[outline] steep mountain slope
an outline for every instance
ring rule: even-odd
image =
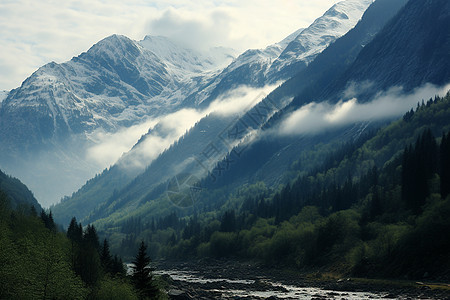
[[[336,78],[342,75],[349,66],[353,63],[360,52],[377,34],[386,24],[407,2],[407,0],[377,0],[367,9],[359,23],[345,35],[332,44],[321,53],[317,57],[314,61],[309,64],[307,68],[301,71],[292,78],[287,81],[279,88],[273,92],[272,96],[277,97],[296,96],[291,106],[296,107],[313,100]]]
[[[207,104],[225,91],[242,84],[260,87],[268,84],[272,84],[289,79],[308,65],[320,53],[337,39],[345,34],[357,24],[366,9],[374,1],[370,0],[346,0],[336,4],[307,28],[303,30],[298,30],[279,43],[270,46],[262,50],[248,50],[241,55],[218,76],[210,82],[197,94],[192,95],[189,100],[199,103]]]
[[[140,43],[151,49],[148,50],[137,43],[123,36],[114,35],[99,42],[86,52],[66,63],[61,64],[51,63],[39,69],[17,89],[12,91],[4,102],[0,114],[0,139],[9,145],[22,148],[26,146],[35,147],[40,145],[42,141],[57,140],[72,134],[85,133],[100,128],[108,132],[114,131],[123,126],[134,124],[149,116],[169,111],[184,98],[183,94],[187,94],[194,89],[196,82],[192,82],[192,76],[201,77],[202,72],[213,71],[216,65],[207,58],[201,58],[185,49],[177,48],[170,41],[147,38]],[[170,56],[162,55],[163,51],[158,51],[159,57],[151,50],[165,48],[173,50]],[[18,122],[21,118],[25,122]]]
[[[358,21],[364,10],[373,1],[355,1],[351,0],[337,4],[320,18],[302,35],[305,30],[298,30],[279,43],[270,46],[263,50],[249,50],[232,62],[227,68],[205,87],[186,100],[200,103],[204,107],[221,94],[243,84],[257,86],[263,86],[270,81],[265,75],[272,62],[294,41],[308,45],[301,49],[297,47],[300,52],[306,49],[311,52],[307,55],[297,55],[303,59],[311,60],[327,45],[343,34]],[[137,173],[131,173],[123,165],[130,165],[138,159],[133,153],[137,152],[135,148],[122,158],[111,171],[106,170],[102,175],[94,179],[71,198],[53,208],[58,215],[65,220],[71,216],[67,213],[75,208],[80,209],[79,219],[86,217],[90,210],[108,200],[114,192],[112,186],[119,191],[126,186]],[[176,174],[168,170],[180,165],[186,166],[183,162],[196,155],[202,146],[206,146],[209,142],[194,133],[206,130],[197,126],[183,141],[182,145],[188,145],[188,149],[181,151],[181,146],[171,149],[176,155],[170,154],[172,158],[167,160],[167,153],[159,158],[151,167],[152,171],[147,171],[146,183],[148,192],[152,187]],[[200,124],[208,124],[207,133],[212,137],[220,135],[221,131],[225,129],[227,124],[219,125],[223,123],[221,119],[216,116],[209,116]],[[140,42],[145,46],[149,42],[154,48],[148,48],[156,53],[162,48],[157,45],[165,38],[147,38]],[[286,105],[284,96],[273,99],[277,103],[274,108],[270,100],[265,102],[268,107],[276,110]],[[284,60],[284,67],[297,61],[296,57]],[[168,59],[175,56],[169,50],[165,55]],[[322,42],[316,44],[314,40],[321,40]],[[230,118],[225,118],[225,122],[230,122]],[[261,113],[254,109],[253,114]],[[150,163],[141,161],[141,165]],[[295,46],[291,46],[291,53],[293,50]],[[137,197],[143,197],[140,193]],[[95,201],[89,200],[94,197]],[[204,101],[198,99],[209,99]],[[184,59],[177,59],[178,62]]]
[[[403,86],[406,92],[426,83],[441,85],[450,82],[450,62],[447,57],[450,52],[450,29],[448,25],[450,21],[450,2],[443,0],[410,0],[399,15],[387,26],[383,30],[360,54],[357,59],[344,75],[338,79],[326,89],[321,98],[331,98],[336,99],[336,95],[340,95],[348,86],[365,86],[355,89],[356,96],[363,100],[367,100],[381,89],[387,89],[393,86]]]
[[[373,6],[374,10],[367,10],[367,23],[361,22],[361,27],[357,27],[340,40],[335,43],[318,57],[316,62],[310,64],[311,73],[305,71],[273,92],[269,97],[277,97],[289,95],[299,90],[300,94],[293,100],[291,104],[271,119],[265,127],[266,131],[277,130],[281,120],[285,120],[295,109],[301,109],[306,103],[330,100],[349,100],[355,96],[360,100],[369,100],[369,96],[384,92],[397,83],[388,79],[398,75],[398,83],[414,83],[419,85],[410,85],[406,91],[422,86],[427,74],[435,74],[436,78],[433,83],[441,84],[450,82],[450,74],[443,72],[440,64],[433,64],[429,60],[442,61],[444,65],[448,64],[449,43],[447,39],[436,39],[433,48],[428,49],[428,36],[434,36],[436,32],[449,31],[448,26],[442,29],[443,24],[437,23],[423,25],[420,31],[419,39],[415,38],[416,46],[408,45],[416,49],[427,48],[431,56],[421,58],[415,55],[404,57],[402,51],[397,52],[392,49],[393,45],[402,48],[403,43],[398,40],[401,35],[409,36],[414,34],[411,28],[413,20],[419,20],[424,15],[438,14],[433,15],[439,19],[445,19],[448,15],[448,3],[441,1],[429,2],[427,6],[422,6],[419,1],[411,1],[403,6],[404,2],[398,1],[389,2],[377,0]],[[255,145],[246,154],[248,159],[257,158],[260,151],[265,153],[264,158],[254,163],[252,168],[243,168],[239,164],[230,177],[234,176],[242,181],[242,174],[247,174],[247,179],[251,181],[258,180],[272,180],[267,174],[273,175],[274,171],[287,169],[286,157],[293,157],[299,149],[295,147],[296,143],[295,139],[262,141]],[[361,66],[367,76],[381,80],[379,84],[375,81],[372,86],[362,91],[355,89],[343,99],[343,94],[348,88],[351,81],[341,79],[347,78],[349,74],[359,74],[358,66]],[[369,37],[372,30],[371,23],[379,27],[378,19],[374,16],[382,11],[377,8],[390,7],[401,9],[373,39],[361,50],[361,45]],[[367,53],[373,53],[370,59],[372,68],[358,62],[366,58]],[[384,64],[382,69],[379,65],[386,61],[393,61],[393,59],[403,59],[403,64]],[[412,68],[416,63],[428,65],[430,69]],[[340,56],[336,50],[343,46],[345,55]],[[308,77],[313,80],[308,84],[301,84],[302,80],[307,80]],[[356,41],[356,48],[350,47],[349,41]],[[338,63],[329,63],[332,57],[336,58]],[[393,94],[389,101],[395,101],[397,96]],[[366,30],[366,34],[360,34],[359,29]],[[361,82],[358,78],[354,76],[354,81]],[[335,76],[328,77],[328,71]],[[427,97],[435,96],[433,91]],[[330,130],[339,129],[338,125]],[[433,27],[439,25],[439,30]],[[343,63],[346,59],[350,60]]]
[[[373,0],[363,1],[343,1],[338,3],[331,8],[320,18],[315,21],[311,26],[306,29],[289,44],[271,66],[269,72],[272,81],[279,79],[285,79],[291,77],[302,69],[302,65],[307,65],[314,60],[314,58],[338,38],[353,28],[360,19],[365,10],[372,4]]]
[[[366,129],[367,124],[357,124],[346,127],[335,128],[321,136],[300,138],[296,137],[276,139],[272,136],[268,139],[261,139],[247,148],[240,158],[240,162],[233,165],[226,175],[226,180],[213,188],[220,188],[226,185],[237,186],[244,183],[262,180],[271,184],[278,183],[283,174],[287,171],[290,164],[303,150],[322,142],[326,143],[334,139],[347,140],[358,136]],[[137,213],[136,208],[141,206],[140,211],[151,214],[157,212],[157,204],[152,205],[150,200],[158,195],[143,187],[144,181],[147,185],[153,181],[141,180],[136,180],[137,186],[129,190],[123,190],[124,194],[119,193],[119,197],[115,200],[121,210],[116,210],[116,205],[110,202],[109,211],[116,212],[115,215],[102,215],[107,218],[100,223],[109,222],[113,219],[122,219],[128,214]],[[369,41],[374,28],[378,28],[382,26],[373,16],[381,10],[375,9],[368,16],[367,23],[361,27],[365,34],[357,32],[342,45],[346,57],[353,61],[361,48],[361,43]],[[396,15],[395,20],[404,19],[406,14],[411,19],[418,12],[409,10],[409,4]],[[446,7],[436,1],[433,5],[421,9],[423,10],[433,10],[437,7]],[[375,69],[387,77],[392,71],[388,66],[383,69]],[[409,32],[410,27],[407,23],[395,29],[401,31]],[[420,78],[423,74],[416,69],[417,73],[408,73],[407,77],[416,76]],[[378,44],[374,41],[367,44],[364,49],[368,49]],[[404,2],[396,2],[391,6],[400,9]],[[394,22],[390,22],[379,35],[383,35],[386,30],[391,27]],[[440,44],[435,46],[439,48],[445,47],[446,41],[440,40]],[[348,41],[357,41],[356,51]],[[160,198],[160,207],[164,207],[162,203],[164,199]],[[427,42],[424,38],[418,46]],[[271,122],[266,129],[274,126]],[[239,148],[235,148],[235,152],[240,153]],[[171,204],[166,200],[166,208]],[[446,82],[445,73],[442,82]],[[385,42],[386,48],[391,43]],[[163,186],[159,193],[165,191]],[[337,71],[337,76],[343,73]],[[441,59],[448,59],[444,55]],[[347,66],[353,67],[350,62]],[[150,165],[148,172],[152,169]],[[344,64],[337,64],[344,67]],[[382,4],[387,5],[387,1]],[[388,18],[384,18],[385,23]],[[434,30],[430,26],[429,30]],[[214,173],[216,169],[210,171]],[[154,176],[160,173],[156,172]],[[144,179],[149,177],[140,177]]]
[[[1,105],[1,104],[3,101],[4,100],[7,98],[9,92],[7,91],[0,91],[0,107]]]
[[[116,223],[113,230],[115,237],[122,237],[121,248],[125,245],[131,246],[142,239],[149,239],[149,243],[155,245],[155,256],[180,259],[210,257],[251,260],[258,259],[270,265],[285,265],[303,270],[331,270],[352,275],[374,277],[423,278],[424,272],[428,273],[427,278],[449,279],[450,251],[449,235],[450,191],[450,92],[444,97],[435,97],[397,120],[355,143],[348,143],[337,148],[328,146],[330,155],[315,156],[316,150],[309,153],[314,160],[315,167],[302,175],[295,174],[287,185],[274,191],[259,183],[242,187],[219,204],[213,212],[201,212],[187,220],[174,214],[153,222],[146,222],[145,215],[140,219],[136,217],[128,222]],[[206,201],[214,201],[218,193],[207,191]],[[175,237],[168,240],[167,231]]]
[[[162,192],[167,181],[178,174],[184,172],[189,172],[200,178],[206,174],[208,170],[214,167],[214,163],[220,160],[238,143],[243,140],[273,115],[283,103],[267,102],[266,98],[259,103],[249,109],[247,113],[243,112],[225,114],[221,112],[213,112],[202,119],[182,137],[161,154],[145,169],[140,169],[144,172],[136,177],[133,168],[134,163],[139,160],[139,154],[147,139],[151,139],[153,130],[141,138],[138,144],[134,146],[133,150],[125,155],[110,169],[105,171],[99,176],[90,181],[70,198],[63,201],[52,208],[58,221],[65,223],[70,221],[70,212],[77,212],[77,219],[89,221],[109,213],[117,212],[119,207],[138,206],[148,200]],[[240,119],[253,122],[244,128],[240,128],[235,137],[228,134],[239,124]],[[208,156],[208,161],[201,162],[204,152],[212,151]],[[259,118],[256,122],[254,118]]]
[[[0,170],[0,192],[6,194],[8,202],[12,209],[22,208],[27,212],[33,205],[38,213],[42,208],[33,195],[33,194],[21,181],[17,179],[7,175]]]
[[[196,91],[196,87],[212,76],[231,61],[233,51],[229,49],[214,49],[214,55],[206,56],[180,47],[166,39],[147,37],[144,41],[136,42],[123,36],[113,35],[97,43],[86,52],[68,62],[60,64],[52,63],[43,66],[23,82],[22,86],[10,92],[0,107],[0,166],[10,173],[23,179],[45,203],[55,202],[64,195],[70,193],[95,174],[107,166],[89,159],[88,149],[99,143],[95,135],[113,134],[149,119],[180,108],[187,94]],[[160,49],[171,49],[169,55]]]

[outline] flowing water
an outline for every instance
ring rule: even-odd
[[[400,299],[398,298],[391,298],[387,293],[383,294],[378,294],[366,292],[351,292],[326,290],[318,288],[289,285],[263,278],[255,280],[244,279],[216,278],[208,278],[195,271],[167,270],[157,270],[154,274],[169,276],[174,282],[174,284],[183,284],[185,287],[190,286],[192,290],[201,289],[203,296],[209,292],[216,297],[220,294],[220,299],[237,299],[241,298],[254,299],[265,299],[271,297],[274,299],[353,299]]]

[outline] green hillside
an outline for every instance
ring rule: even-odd
[[[118,249],[125,255],[141,238],[148,241],[155,256],[170,258],[216,257],[239,257],[245,259],[257,259],[270,264],[283,264],[300,268],[320,268],[366,276],[373,276],[422,278],[423,275],[435,278],[448,278],[450,267],[449,221],[450,205],[449,189],[450,151],[450,94],[442,98],[431,99],[380,130],[365,142],[341,145],[338,150],[330,151],[335,145],[323,145],[321,151],[330,153],[326,159],[316,158],[316,170],[306,174],[300,170],[291,172],[298,175],[287,185],[275,191],[260,183],[240,188],[228,198],[217,201],[221,196],[221,190],[210,190],[203,192],[215,203],[223,203],[215,212],[199,212],[191,217],[179,217],[174,213],[158,219],[146,219],[144,215],[123,219],[112,226],[103,223]]]

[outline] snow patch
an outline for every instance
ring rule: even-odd
[[[366,10],[373,2],[373,0],[348,0],[337,3],[332,7],[322,16],[314,21],[308,28],[304,30],[290,43],[272,66],[272,72],[276,72],[297,61],[303,61],[308,64],[321,52],[337,39],[345,34],[357,24]]]
[[[7,97],[9,93],[9,91],[0,91],[0,106],[1,104]]]

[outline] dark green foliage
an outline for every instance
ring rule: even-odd
[[[402,174],[402,198],[406,205],[416,214],[420,212],[422,207],[425,203],[426,198],[430,192],[429,181],[433,174],[437,172],[437,164],[438,152],[435,140],[430,130],[426,130],[418,139],[414,147],[410,146],[406,148],[403,155]]]
[[[37,217],[38,213],[37,215],[37,211],[34,205],[31,205],[30,210],[30,215],[34,217]]]
[[[94,226],[88,225],[84,232],[82,241],[80,247],[80,254],[79,252],[78,260],[80,275],[84,282],[91,286],[97,285],[101,275],[101,264],[99,254],[99,242],[97,234]]]
[[[151,259],[147,254],[147,247],[142,240],[138,252],[135,258],[132,263],[133,264],[132,269],[132,280],[135,287],[138,291],[140,295],[140,298],[144,299],[148,298],[152,299],[156,297],[159,292],[154,280],[152,273],[153,270],[150,266]]]
[[[109,247],[109,244],[107,240],[108,239],[104,239],[103,244],[101,249],[100,258],[101,263],[102,267],[105,272],[114,274],[113,271],[113,262]]]
[[[220,231],[225,232],[234,232],[236,229],[236,222],[235,211],[233,210],[231,210],[226,212],[222,218],[221,224]]]
[[[73,217],[67,231],[67,237],[72,241],[76,243],[81,243],[83,235],[83,232],[81,224],[78,224],[76,219],[77,218]]]
[[[116,255],[115,254],[111,264],[111,274],[114,275],[124,276],[126,275],[126,271],[123,263],[122,258],[121,258]]]
[[[48,214],[43,210],[42,210],[40,215],[41,219],[44,224],[44,226],[48,229],[52,231],[54,231],[56,230],[56,226],[53,219],[52,213],[51,210]]]
[[[450,193],[450,133],[446,135],[443,134],[440,147],[440,178],[441,196],[445,199]]]
[[[0,190],[4,191],[8,196],[11,208],[16,209],[24,204],[27,207],[34,206],[37,212],[40,212],[42,208],[35,198],[30,190],[21,182],[17,179],[7,175],[0,170]]]
[[[136,245],[136,238],[149,238],[155,246],[154,251],[161,256],[184,258],[210,256],[219,258],[232,257],[261,260],[270,264],[283,264],[302,268],[319,266],[362,276],[420,277],[425,273],[432,277],[446,278],[450,263],[447,215],[450,197],[444,198],[449,182],[449,149],[450,133],[437,140],[434,134],[450,130],[450,94],[443,98],[435,98],[422,105],[407,117],[395,122],[362,140],[340,147],[333,151],[312,171],[301,173],[292,181],[274,191],[256,184],[240,188],[225,201],[218,212],[201,212],[191,217],[178,217],[174,214],[147,222],[139,221],[140,234],[125,236],[124,241]],[[209,195],[213,198],[217,193],[213,189]]]
[[[101,247],[100,245],[96,229],[93,225],[88,225],[83,232],[82,225],[77,223],[76,219],[72,218],[71,222],[67,231],[67,236],[70,241],[70,254],[72,266],[75,271],[85,283],[92,287],[96,287],[100,284],[104,274],[108,274],[112,276],[124,277],[126,273],[123,264],[122,259],[115,255],[113,258],[110,252],[108,239],[104,239]]]
[[[68,242],[63,234],[47,228],[40,218],[17,211],[13,211],[6,205],[7,195],[0,191],[0,299],[85,299],[88,292],[81,280],[76,275],[71,266],[70,259],[67,254]]]

